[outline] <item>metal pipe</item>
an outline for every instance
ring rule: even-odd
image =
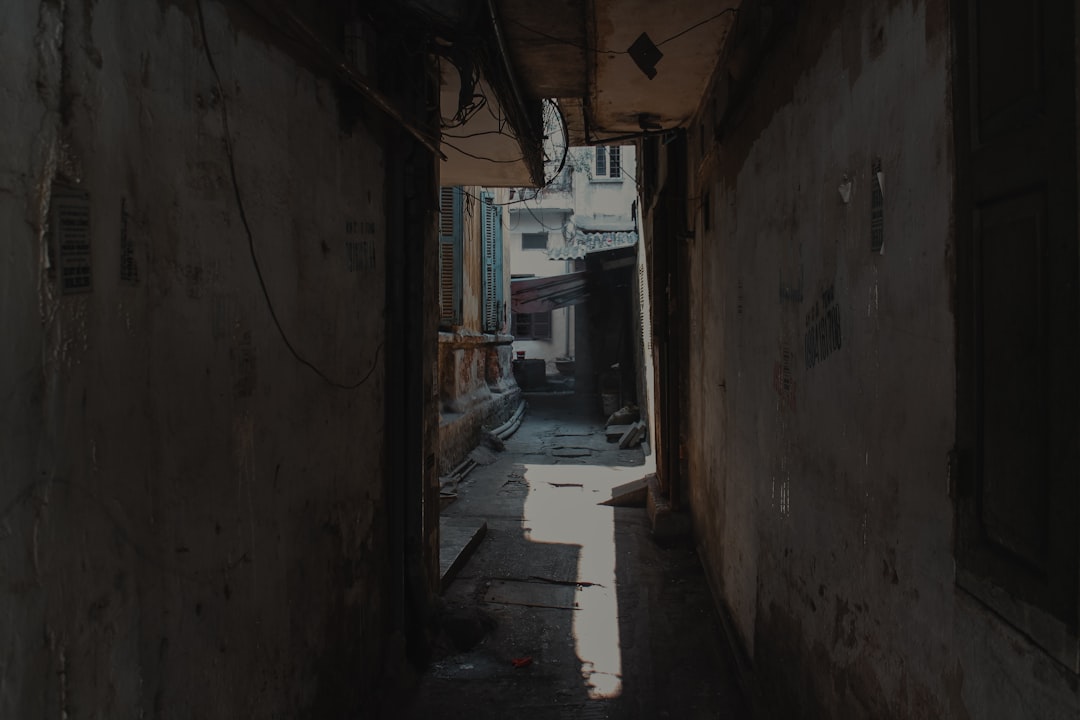
[[[517,105],[521,109],[524,121],[528,124],[528,128],[522,128],[532,134],[534,130],[532,121],[527,112],[526,107],[511,64],[505,42],[495,9],[494,0],[487,0],[487,4],[500,55],[510,83]]]
[[[526,404],[523,400],[519,405],[515,412],[507,422],[491,431],[495,435],[503,439],[510,436],[517,428],[525,411]]]
[[[439,147],[439,140],[429,136],[410,121],[386,98],[367,83],[359,74],[354,71],[347,60],[337,51],[330,47],[289,8],[276,1],[272,0],[271,4],[278,14],[284,18],[298,35],[329,64],[333,66],[339,76],[345,83],[365,97],[374,105],[399,124],[422,145],[443,160],[447,159]],[[264,3],[248,0],[247,5],[257,13],[265,15],[267,11]]]
[[[564,308],[565,342],[564,357],[568,358],[572,358],[571,351],[571,337],[572,329],[571,324],[573,313],[570,307]],[[565,272],[570,274],[572,267],[572,263],[569,259],[565,261]]]

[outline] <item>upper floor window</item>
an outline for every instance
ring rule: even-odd
[[[546,250],[548,242],[548,235],[545,231],[540,233],[523,233],[521,246],[523,250]]]
[[[512,322],[511,333],[516,340],[547,340],[552,338],[551,327],[552,315],[551,311],[532,313],[512,313]]]
[[[622,172],[621,165],[621,148],[617,146],[595,146],[595,151],[594,178],[621,179]]]

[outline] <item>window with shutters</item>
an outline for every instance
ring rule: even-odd
[[[502,207],[494,204],[494,195],[489,192],[482,192],[481,197],[482,215],[483,275],[483,295],[482,314],[483,332],[497,333],[502,330],[504,313],[502,248],[503,244],[502,227]]]
[[[1060,662],[1079,673],[1080,521],[1077,468],[1080,463],[1080,273],[1078,267],[1075,63],[1059,60],[1075,57],[1075,4],[1037,0],[1020,5],[1003,0],[961,1],[955,3],[958,61],[956,65],[957,245],[957,440],[954,465],[957,583],[1018,628]]]
[[[551,311],[535,313],[513,313],[511,333],[516,340],[544,340],[551,339],[551,323],[552,315]]]
[[[439,246],[439,321],[441,326],[459,325],[462,321],[462,273],[463,195],[461,187],[441,187],[440,192]]]

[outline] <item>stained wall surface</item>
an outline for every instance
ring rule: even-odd
[[[510,327],[510,236],[507,230],[509,214],[506,210],[509,192],[505,189],[468,186],[462,188],[462,324],[438,332],[439,425],[438,473],[448,475],[480,441],[483,430],[500,426],[514,414],[522,396],[513,375]],[[483,208],[480,200],[489,192],[492,203],[499,209],[502,226],[502,263],[498,279],[503,289],[497,332],[484,331],[484,269]]]
[[[687,246],[690,404],[686,417],[690,505],[708,571],[770,706],[780,717],[1075,718],[1079,707],[1077,676],[956,585],[949,457],[956,431],[954,140],[949,7],[944,0],[803,5],[794,27],[782,33],[741,101],[718,88],[705,100],[688,138],[690,185],[687,213],[697,236]],[[885,248],[873,248],[873,182],[880,161]]]
[[[14,0],[0,6],[0,227],[5,228],[0,282],[0,604],[0,717],[328,717],[363,704],[377,686],[387,627],[387,533],[383,502],[383,444],[384,154],[380,137],[363,122],[344,126],[333,87],[278,49],[251,18],[206,1],[207,36],[221,79],[219,86],[204,51],[194,4]],[[326,375],[323,379],[293,356],[275,322],[297,352]],[[222,110],[228,113],[232,158],[225,151]],[[66,246],[49,249],[58,226]]]

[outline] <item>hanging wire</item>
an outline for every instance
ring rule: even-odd
[[[376,347],[370,367],[360,379],[353,383],[344,383],[334,380],[300,353],[289,338],[280,321],[271,299],[268,288],[259,263],[255,247],[254,236],[247,215],[239,184],[235,158],[229,125],[225,92],[222,80],[208,42],[202,0],[197,0],[196,6],[202,43],[206,59],[214,77],[220,101],[222,123],[224,136],[224,145],[230,173],[230,177],[241,222],[246,234],[249,253],[252,263],[267,309],[284,344],[296,361],[308,368],[329,385],[338,389],[351,390],[358,388],[369,380],[377,366],[379,357],[383,346],[382,342]]]
[[[441,143],[466,156],[479,160],[495,163],[512,164],[523,162],[523,157],[519,157],[511,159],[502,159],[482,156],[466,151],[459,147],[445,140]]]
[[[508,21],[527,31],[555,42],[586,51],[609,55],[628,55],[629,51],[621,50],[594,48],[587,45],[553,35],[511,18]],[[658,47],[662,46],[726,15],[738,13],[739,7],[729,7],[686,28],[654,44]]]
[[[736,7],[730,7],[697,23],[655,44],[660,47],[698,28],[730,13],[737,14],[740,9]]]

